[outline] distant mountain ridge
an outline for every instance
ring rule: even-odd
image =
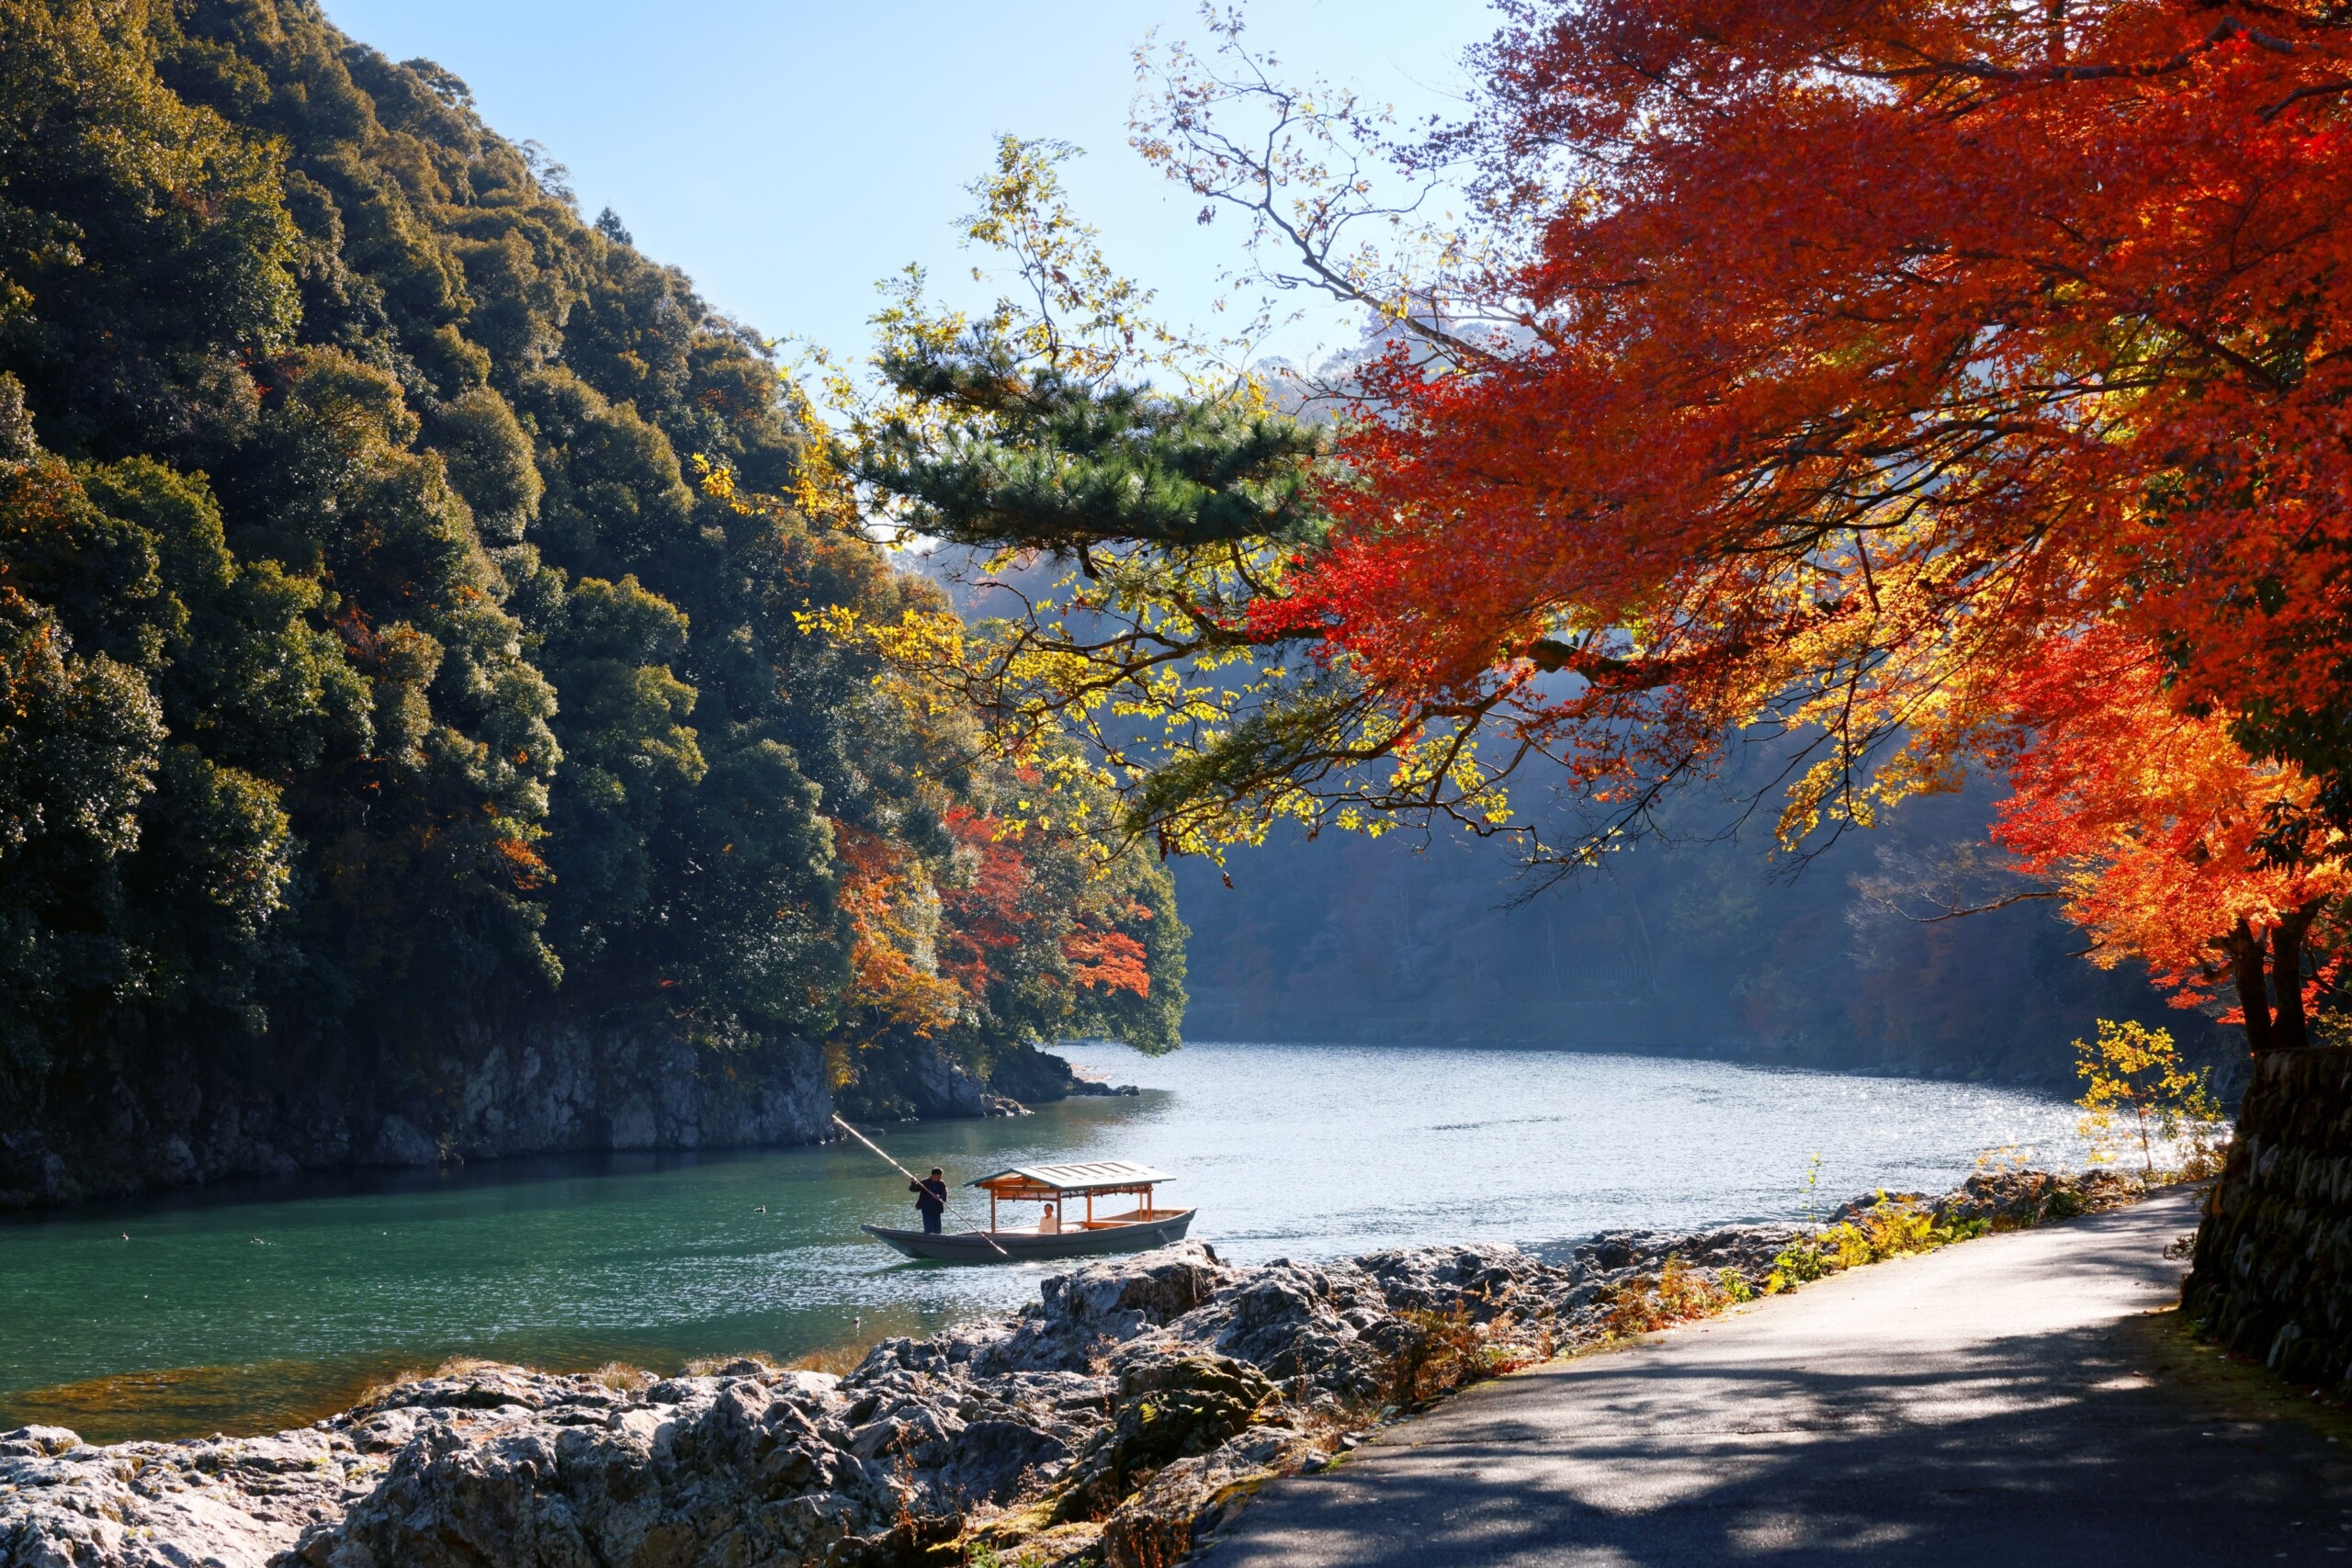
[[[2041,902],[1925,925],[1873,905],[1854,884],[1898,862],[1981,840],[1986,809],[1982,792],[1908,801],[1883,829],[1853,833],[1798,875],[1751,843],[1645,843],[1527,901],[1508,845],[1393,835],[1375,842],[1339,832],[1235,852],[1226,869],[1180,863],[1175,879],[1191,933],[1187,1037],[1436,1043],[1513,1042],[1701,1055],[1778,1065],[2060,1083],[2074,1081],[2072,1042],[2102,1015],[2165,1025],[2207,1060],[2236,1062],[2229,1043],[2207,1017],[2171,1009],[2133,967],[2102,972],[2080,956],[2081,935]]]

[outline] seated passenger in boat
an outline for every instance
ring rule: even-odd
[[[1061,1228],[1055,1204],[1048,1202],[1044,1205],[1043,1213],[1038,1225],[1038,1233],[1042,1235],[1058,1234]]]

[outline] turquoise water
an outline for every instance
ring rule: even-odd
[[[668,1371],[689,1358],[749,1350],[842,1359],[884,1334],[916,1333],[1032,1298],[1049,1264],[977,1269],[907,1263],[859,1235],[859,1222],[912,1224],[904,1183],[862,1150],[830,1147],[729,1155],[496,1163],[435,1177],[266,1188],[175,1202],[109,1206],[0,1224],[0,1425],[55,1421],[98,1438],[266,1430],[340,1407],[370,1382],[462,1354],[574,1369],[616,1359]],[[1871,1186],[1942,1190],[1995,1145],[2033,1145],[2045,1164],[2078,1163],[2071,1106],[2011,1089],[1544,1050],[1199,1044],[1154,1061],[1109,1046],[1071,1050],[1082,1066],[1147,1089],[1141,1098],[1074,1101],[1015,1120],[910,1124],[873,1131],[909,1167],[943,1164],[958,1181],[1023,1160],[1123,1156],[1177,1173],[1160,1199],[1200,1210],[1193,1235],[1241,1260],[1348,1254],[1395,1244],[1476,1239],[1561,1244],[1602,1228],[1793,1217],[1810,1156],[1822,1156],[1821,1190],[1831,1202]]]

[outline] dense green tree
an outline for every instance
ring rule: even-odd
[[[868,1051],[926,1036],[978,1059],[1007,1043],[1087,1032],[1168,1045],[1182,1004],[1182,929],[1162,872],[1042,825],[1045,779],[971,763],[970,719],[899,686],[868,639],[842,633],[835,611],[877,625],[945,607],[855,528],[795,509],[809,443],[760,338],[709,310],[683,276],[639,254],[617,219],[583,224],[555,165],[484,128],[461,81],[428,61],[394,63],[334,31],[310,0],[0,0],[0,1046],[17,1079],[136,1044],[261,1064],[340,1050],[390,1065],[476,1026],[552,1008],[636,1014],[718,1043],[781,1031],[826,1041],[847,1075]],[[982,841],[1001,874],[978,896]]]

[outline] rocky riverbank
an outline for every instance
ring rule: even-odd
[[[453,1043],[445,1052],[396,1072],[342,1062],[309,1065],[302,1072],[237,1072],[175,1055],[130,1056],[0,1097],[0,1210],[246,1179],[361,1167],[422,1168],[540,1154],[791,1146],[826,1140],[834,1111],[867,1121],[1016,1114],[1024,1105],[1117,1090],[1080,1077],[1058,1055],[1021,1046],[1002,1051],[982,1077],[928,1041],[905,1040],[865,1055],[857,1081],[836,1089],[815,1044],[782,1037],[719,1049],[669,1032],[570,1021]]]
[[[1267,1478],[1327,1464],[1370,1427],[1476,1379],[1693,1314],[1697,1296],[1736,1300],[1790,1283],[1791,1258],[1833,1256],[1845,1240],[1832,1226],[1747,1225],[1694,1233],[1623,1232],[1595,1236],[1555,1263],[1496,1245],[1383,1251],[1340,1262],[1235,1267],[1195,1242],[1048,1278],[1035,1305],[922,1339],[888,1339],[842,1377],[743,1359],[678,1377],[562,1377],[485,1365],[399,1384],[315,1427],[261,1438],[90,1447],[64,1429],[32,1427],[0,1435],[0,1568],[449,1568],[656,1565],[1021,1563],[1160,1568],[1188,1552]],[[2140,1190],[2129,1178],[1980,1175],[1940,1200],[1883,1204],[1876,1194],[1841,1212],[1886,1225],[2012,1226],[2129,1201]]]

